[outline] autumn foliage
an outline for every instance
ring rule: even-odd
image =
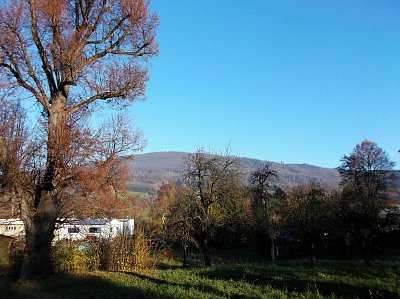
[[[8,187],[18,199],[20,215],[25,224],[27,245],[21,278],[31,278],[37,275],[47,275],[50,271],[50,247],[56,219],[71,207],[71,203],[84,197],[89,201],[99,197],[105,207],[113,201],[113,197],[101,198],[106,193],[114,195],[122,179],[115,174],[126,175],[122,161],[130,158],[135,149],[141,149],[140,135],[132,134],[121,119],[111,120],[109,127],[102,127],[97,131],[87,126],[88,117],[99,107],[99,101],[116,108],[122,108],[144,98],[145,86],[148,79],[147,62],[158,53],[158,46],[155,40],[155,32],[158,22],[157,15],[149,12],[147,1],[133,0],[5,0],[0,3],[0,81],[3,96],[16,104],[19,96],[25,101],[38,104],[42,113],[36,120],[38,132],[28,131],[30,136],[36,136],[32,140],[40,140],[40,150],[33,152],[40,153],[33,158],[36,162],[25,169],[19,158],[15,160],[21,175],[18,180],[7,180]],[[32,142],[26,139],[26,147]],[[33,171],[27,171],[29,167],[33,167]],[[27,175],[34,172],[35,177]]]

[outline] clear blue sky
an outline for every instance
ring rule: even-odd
[[[335,168],[344,154],[349,154],[356,144],[366,139],[377,142],[397,164],[396,168],[400,167],[400,90],[400,1],[227,1],[153,0],[151,7],[159,16],[158,40],[161,54],[151,62],[150,71],[151,77],[147,91],[147,102],[137,102],[131,109],[137,125],[143,130],[148,141],[145,152],[164,151],[194,151],[200,147],[220,152],[229,142],[234,155],[288,163],[305,163]]]

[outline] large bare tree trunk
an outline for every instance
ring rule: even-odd
[[[51,260],[51,244],[54,234],[54,230],[58,212],[53,203],[51,197],[47,197],[46,199],[42,199],[37,211],[33,219],[28,219],[26,223],[26,247],[20,277],[22,279],[34,279],[46,276],[52,273]]]
[[[48,117],[48,127],[47,158],[43,181],[38,184],[35,194],[35,198],[31,207],[30,211],[21,211],[26,214],[22,216],[25,224],[26,238],[26,248],[20,276],[21,279],[33,279],[48,275],[52,273],[51,260],[51,243],[54,236],[55,225],[61,204],[61,200],[59,190],[64,175],[63,171],[64,155],[68,148],[69,144],[69,134],[67,130],[67,112],[65,108],[66,98],[60,95],[53,98],[52,105]]]

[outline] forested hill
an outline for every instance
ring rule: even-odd
[[[174,183],[178,185],[182,183],[182,174],[184,170],[184,160],[188,153],[180,152],[155,152],[157,153],[138,154],[132,163],[131,170],[134,180],[129,183],[128,188],[132,191],[147,192],[154,195],[162,183]],[[278,185],[284,188],[314,180],[325,184],[330,187],[334,187],[338,185],[340,178],[338,172],[334,169],[324,168],[306,164],[288,164],[271,162],[274,169],[276,169],[279,175]],[[248,174],[262,163],[267,161],[248,158],[239,158],[244,172]]]

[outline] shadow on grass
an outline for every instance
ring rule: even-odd
[[[6,286],[0,287],[0,298],[35,299],[57,298],[61,299],[84,298],[154,298],[164,298],[168,299],[179,298],[183,296],[174,295],[170,288],[193,294],[193,289],[195,292],[208,294],[213,298],[219,298],[224,297],[224,293],[210,286],[199,284],[194,284],[173,282],[141,274],[128,272],[104,272],[100,274],[92,273],[93,274],[72,275],[55,275],[46,279],[35,281],[28,281],[11,283]],[[113,280],[114,275],[121,275]]]
[[[210,268],[200,268],[174,272],[179,266],[168,267],[165,271],[161,270],[137,273],[117,272],[102,272],[78,275],[57,275],[44,280],[33,282],[19,282],[10,284],[7,288],[0,288],[0,298],[35,298],[59,298],[63,299],[76,298],[162,298],[168,299],[189,297],[195,298],[201,294],[211,298],[219,298],[228,296],[246,298],[245,293],[229,294],[224,292],[223,283],[239,282],[244,282],[256,287],[268,285],[275,289],[284,292],[295,292],[328,296],[334,294],[339,297],[354,298],[399,298],[399,291],[393,291],[393,283],[399,274],[398,269],[399,263],[383,263],[374,271],[354,263],[324,262],[314,270],[309,269],[304,262],[294,262],[280,262],[275,265],[268,263],[226,264]],[[370,287],[366,282],[376,277],[378,278]],[[391,280],[388,285],[383,283],[389,276]],[[220,280],[223,284],[219,282],[214,285],[214,280]],[[366,280],[359,280],[362,275]],[[211,279],[211,281],[207,281],[202,278]],[[325,280],[325,275],[330,277]],[[382,286],[378,283],[382,282]]]
[[[313,269],[306,269],[300,265],[294,266],[289,264],[287,265],[271,265],[268,267],[259,267],[254,271],[248,266],[237,265],[229,266],[224,266],[208,269],[201,272],[200,275],[210,279],[242,281],[255,285],[269,285],[273,288],[291,292],[298,292],[302,293],[307,292],[317,293],[326,296],[330,296],[333,294],[340,297],[353,298],[399,298],[399,293],[394,291],[389,291],[382,288],[369,286],[356,286],[349,283],[329,281],[319,281],[313,273]],[[329,271],[329,269],[322,268],[319,270]]]
[[[137,298],[160,298],[160,294],[156,291],[130,285],[126,286],[114,283],[112,281],[102,277],[94,275],[57,275],[40,281],[24,282],[17,282],[10,285],[6,288],[0,289],[0,298],[35,299],[58,298],[62,299],[77,298]],[[175,297],[163,295],[162,298],[171,299]]]

